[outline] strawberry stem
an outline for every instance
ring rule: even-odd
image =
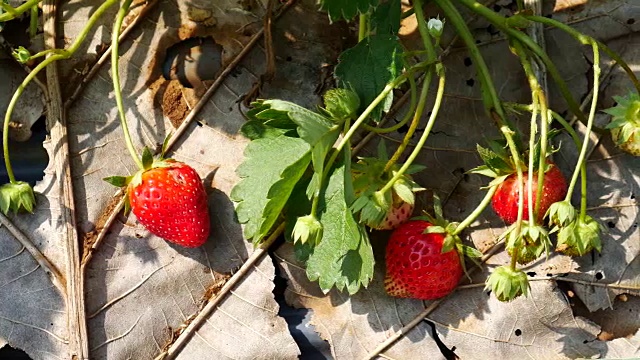
[[[566,83],[561,76],[557,68],[550,58],[542,48],[526,34],[521,31],[509,26],[506,18],[474,0],[458,0],[458,2],[477,14],[483,17],[491,23],[508,37],[519,41],[541,60],[546,67],[549,74],[557,85],[561,93],[568,105],[570,109],[579,120],[586,124],[587,120],[585,114],[581,111],[579,106],[570,91]],[[444,0],[436,0],[437,2]]]
[[[524,208],[524,192],[523,173],[522,166],[518,150],[514,138],[514,132],[505,125],[500,128],[506,140],[511,153],[511,155],[515,164],[518,180],[518,211],[515,229],[515,236],[520,236],[522,227]],[[511,269],[515,271],[516,269],[516,255],[518,252],[517,246],[513,251],[514,256],[511,259]]]
[[[30,10],[30,9],[35,6],[43,0],[31,0],[24,3],[19,6],[14,8],[0,0],[0,7],[7,13],[3,14],[0,14],[0,22],[5,22],[14,19],[19,16],[23,13]]]
[[[495,185],[490,187],[485,196],[478,206],[474,210],[473,212],[466,217],[463,221],[459,223],[455,230],[450,235],[457,235],[474,222],[479,216],[490,203],[498,187],[499,186]]]
[[[368,36],[369,32],[369,18],[368,13],[364,13],[359,15],[359,25],[358,40],[359,42],[363,40]]]
[[[119,41],[120,31],[123,20],[127,13],[132,2],[132,0],[125,0],[117,15],[112,34],[111,67],[115,98],[119,116],[127,148],[132,158],[141,171],[145,169],[142,161],[133,144],[126,120],[120,85],[119,70],[118,66],[119,60],[119,56],[118,52],[119,48]]]
[[[416,95],[417,91],[416,82],[413,76],[409,76],[407,80],[410,86],[410,103],[409,108],[406,113],[402,120],[394,125],[384,128],[376,127],[366,124],[362,124],[363,129],[367,131],[373,132],[379,134],[385,134],[393,132],[406,125],[411,118],[416,109],[417,97]]]
[[[546,153],[548,138],[548,125],[549,119],[547,102],[545,94],[536,75],[531,62],[521,43],[514,41],[513,47],[518,55],[528,80],[532,94],[531,119],[531,126],[529,144],[529,158],[528,179],[527,183],[528,189],[528,216],[530,224],[535,225],[540,204],[544,181],[546,162]],[[535,152],[535,135],[537,131],[537,120],[538,114],[540,114],[541,123],[540,148],[538,168],[537,188],[535,194],[535,205],[533,201],[534,196],[533,187],[534,166],[536,159],[534,158]]]
[[[387,84],[377,97],[372,101],[358,117],[336,146],[335,150],[329,159],[326,165],[322,178],[326,178],[334,163],[338,155],[344,146],[349,143],[351,138],[357,130],[367,119],[370,114],[381,102],[385,100],[389,93],[408,78],[409,76],[413,76],[413,72],[433,65],[433,62],[426,61],[417,64],[403,73]]]
[[[595,116],[598,99],[600,82],[600,76],[601,70],[599,65],[600,63],[600,57],[599,48],[597,42],[593,41],[591,43],[592,46],[594,59],[593,64],[593,74],[594,78],[593,83],[593,96],[591,104],[585,136],[580,154],[577,163],[582,168],[586,161],[586,154],[589,143],[590,135]],[[586,170],[581,177],[581,202],[579,219],[583,223],[585,222],[587,203],[587,187]],[[575,181],[575,177],[577,177],[577,168],[572,179],[572,185]],[[574,189],[570,186],[571,191]]]
[[[494,117],[499,127],[506,126],[511,129],[515,128],[506,117],[500,100],[487,65],[475,41],[476,41],[458,10],[453,6],[449,0],[435,0],[435,2],[441,9],[444,13],[446,17],[454,26],[458,35],[464,42],[472,58],[481,81],[484,105],[490,114],[494,113],[498,116]]]
[[[410,126],[401,143],[396,150],[393,155],[385,165],[384,172],[388,172],[393,167],[405,150],[414,134],[421,119],[426,103],[428,92],[433,74],[430,68],[425,76],[418,103]],[[436,61],[437,57],[435,48],[431,40],[431,36],[429,33],[422,8],[422,0],[414,0],[413,5],[417,21],[419,31],[422,39],[426,54],[427,61]]]
[[[435,120],[439,112],[443,97],[445,84],[445,73],[444,69],[440,64],[438,88],[433,108],[425,129],[418,142],[407,159],[401,167],[379,192],[383,194],[391,189],[396,181],[400,179],[413,162],[420,152],[426,141],[435,122]]]
[[[632,81],[637,92],[640,93],[640,82],[634,72],[630,67],[618,54],[603,43],[587,35],[582,33],[563,23],[556,20],[547,18],[543,16],[523,15],[526,19],[554,27],[565,32],[573,37],[578,41],[584,45],[592,45],[594,43],[619,65],[621,66],[628,76],[631,81]]]
[[[53,62],[71,57],[77,51],[84,40],[97,21],[107,9],[119,0],[107,0],[95,11],[89,19],[86,25],[75,40],[67,50],[62,49],[55,52],[45,50],[28,58],[31,59],[49,54],[53,54],[41,62],[29,73],[18,87],[12,97],[5,113],[3,128],[3,150],[4,160],[8,176],[11,183],[16,183],[15,176],[11,165],[8,146],[9,141],[8,136],[11,116],[19,98],[26,87],[37,75],[40,71]],[[36,1],[29,1],[14,9],[19,15],[32,7],[38,4],[41,0]],[[14,17],[5,17],[10,13],[0,14],[0,22],[11,20]]]

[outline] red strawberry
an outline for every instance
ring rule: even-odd
[[[518,187],[517,174],[511,174],[499,185],[492,199],[492,206],[496,213],[508,224],[514,223],[517,219],[519,194]],[[549,163],[549,169],[545,172],[544,182],[537,221],[540,222],[550,206],[554,203],[563,200],[567,192],[567,182],[560,170],[553,164]],[[524,183],[524,220],[528,220],[528,197],[527,184],[528,174],[524,173],[523,179]],[[535,192],[537,188],[537,172],[534,172],[533,187],[534,191],[533,200],[535,203],[536,199]]]
[[[209,236],[210,226],[206,192],[200,178],[194,169],[183,163],[168,159],[162,161],[161,165],[142,172],[140,182],[133,181],[128,185],[127,192],[132,210],[140,223],[152,233],[176,244],[187,247],[195,247],[203,245]]]
[[[410,217],[414,209],[414,205],[403,201],[399,201],[399,203],[392,206],[389,210],[384,220],[375,226],[372,226],[373,229],[378,230],[391,230],[397,228],[401,224],[407,221]]]
[[[441,252],[445,237],[444,233],[423,233],[427,229],[433,225],[429,222],[421,220],[412,220],[401,225],[392,233],[386,249],[386,266],[385,289],[390,296],[413,298],[425,300],[432,300],[445,296],[454,290],[463,274],[463,270],[458,253],[455,249],[445,253]]]

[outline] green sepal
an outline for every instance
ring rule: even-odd
[[[586,215],[584,220],[578,219],[571,223],[560,228],[557,237],[556,251],[557,251],[569,256],[581,256],[595,249],[600,252],[602,247],[601,243],[600,234],[605,231],[604,227],[591,217]]]
[[[453,235],[449,234],[447,234],[444,239],[441,251],[441,253],[446,253],[452,250],[457,247],[457,243],[460,242],[460,239]],[[464,257],[461,257],[460,261],[464,261]]]
[[[321,223],[312,215],[307,215],[298,218],[291,233],[291,237],[294,243],[298,242],[305,243],[309,243],[313,246],[317,245],[322,238],[323,232],[323,227]]]
[[[360,106],[360,100],[357,93],[349,89],[341,88],[335,88],[329,90],[324,94],[323,99],[325,107],[324,109],[335,122],[341,124],[346,120],[355,118],[355,117]]]
[[[19,48],[13,50],[12,53],[13,57],[19,62],[23,64],[27,63],[31,57],[29,50],[28,50],[22,46],[17,47]]]
[[[577,212],[573,205],[568,200],[564,200],[552,204],[546,212],[545,217],[549,219],[549,224],[556,226],[552,229],[552,233],[558,231],[558,227],[563,227],[576,220]]]
[[[131,210],[131,205],[129,197],[127,194],[125,194],[124,199],[124,216],[128,216]]]
[[[143,166],[144,169],[147,170],[151,168],[154,162],[153,155],[151,151],[148,147],[144,147],[142,154],[142,158],[141,158]]]
[[[514,270],[507,266],[500,266],[493,271],[486,281],[485,290],[491,290],[499,301],[506,302],[511,301],[522,295],[527,296],[529,292],[530,286],[527,276],[522,270]]]
[[[34,207],[36,202],[35,195],[31,186],[27,182],[19,181],[14,183],[7,183],[1,186],[0,187],[0,210],[6,215],[10,211],[17,213],[25,211],[33,214]]]
[[[487,148],[477,145],[477,151],[484,164],[467,172],[470,173],[474,173],[492,177],[498,177],[511,174],[515,172],[515,169],[509,156],[506,152],[504,145],[500,142],[493,140],[488,142],[489,147]]]
[[[441,234],[446,232],[445,228],[441,226],[433,225],[428,227],[422,232],[425,234],[432,234],[436,233]],[[445,251],[444,251],[442,252],[447,252]]]
[[[171,133],[169,133],[165,138],[163,142],[160,155],[160,159],[164,159],[167,152],[170,140],[173,134]]]
[[[135,188],[135,187],[139,186],[142,182],[142,172],[140,171],[133,175],[133,176],[131,179],[129,184]]]
[[[392,197],[390,192],[383,193],[376,191],[369,196],[366,202],[360,211],[360,215],[359,222],[375,228],[382,222],[392,205]]]
[[[114,186],[118,187],[122,187],[128,185],[131,181],[133,177],[131,176],[126,176],[128,177],[122,176],[113,176],[109,177],[103,178],[103,180]]]

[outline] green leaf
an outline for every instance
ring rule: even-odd
[[[341,19],[350,20],[354,18],[359,13],[363,14],[368,12],[370,8],[375,7],[379,0],[319,0],[320,9],[328,13],[330,21],[333,22]]]
[[[142,160],[143,168],[146,170],[150,169],[153,163],[153,155],[151,151],[148,147],[145,146],[143,150],[142,156]]]
[[[324,229],[322,240],[314,249],[307,262],[307,275],[310,280],[319,282],[321,288],[326,294],[334,286],[341,291],[346,288],[349,293],[353,294],[359,290],[361,286],[367,286],[373,277],[374,265],[373,251],[365,228],[356,222],[345,200],[345,175],[350,176],[343,165],[333,171],[323,195],[325,205],[319,217]]]
[[[396,36],[385,34],[371,36],[361,41],[353,47],[343,52],[335,69],[335,74],[341,87],[353,89],[358,95],[361,101],[360,113],[377,97],[387,84],[398,76],[402,69],[402,62],[401,58],[402,48]],[[385,105],[381,104],[371,114],[371,119],[379,120]],[[390,104],[389,100],[393,100],[391,91],[386,102],[386,106]]]
[[[389,0],[379,5],[374,11],[371,17],[371,27],[375,32],[377,34],[398,34],[402,14],[401,7],[401,0]]]
[[[324,166],[326,159],[328,153],[332,148],[337,139],[340,134],[340,128],[335,127],[323,134],[316,143],[312,144],[312,161],[314,174],[307,191],[309,197],[317,196],[320,190],[320,184],[324,170]]]
[[[245,161],[237,168],[236,172],[241,179],[232,189],[230,198],[237,203],[236,211],[239,223],[245,224],[244,232],[245,237],[256,242],[260,240],[259,235],[264,233],[263,223],[265,219],[264,216],[268,216],[271,221],[284,204],[290,195],[290,190],[300,178],[290,179],[283,178],[283,174],[288,175],[298,175],[305,161],[310,161],[310,146],[303,140],[298,138],[282,136],[257,139],[250,142],[245,149]],[[285,196],[284,200],[272,198],[274,195]]]
[[[114,186],[119,187],[127,186],[132,177],[116,176],[113,176],[109,177],[103,178],[103,180]]]
[[[393,184],[393,189],[400,199],[409,204],[415,204],[415,197],[412,186],[402,179],[400,179]]]
[[[253,115],[256,119],[273,121],[275,119],[288,119],[296,125],[299,136],[313,146],[315,144],[320,141],[323,136],[335,126],[327,117],[290,102],[279,100],[264,100],[262,104],[261,110]],[[272,126],[269,121],[264,124]]]
[[[270,137],[276,137],[284,135],[290,135],[297,138],[297,134],[291,134],[292,132],[295,133],[295,124],[291,123],[294,125],[293,128],[280,128],[266,125],[263,120],[250,120],[245,123],[241,127],[240,131],[243,135],[251,140]]]
[[[308,167],[310,162],[310,153],[308,152],[285,169],[281,174],[279,180],[272,185],[268,192],[267,197],[269,200],[264,209],[262,216],[263,220],[259,228],[259,232],[254,236],[254,241],[258,241],[268,234],[278,219],[294,187],[303,175]]]

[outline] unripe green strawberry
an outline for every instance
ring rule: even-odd
[[[195,247],[203,245],[209,236],[210,226],[206,192],[199,176],[195,170],[186,164],[169,159],[154,163],[155,167],[140,173],[140,183],[135,180],[128,184],[127,192],[132,211],[143,226],[152,233],[167,240],[186,247]]]

